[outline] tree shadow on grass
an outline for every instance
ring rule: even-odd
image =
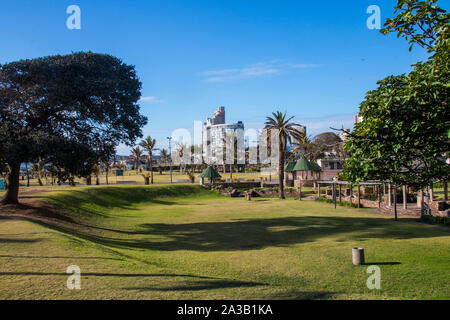
[[[0,205],[0,220],[22,220],[30,218],[28,217],[51,219],[55,221],[59,221],[67,223],[74,223],[74,221],[70,215],[51,204],[41,201],[35,201],[31,203],[25,203],[5,205]]]
[[[68,256],[33,256],[13,255],[0,255],[0,259],[3,258],[24,259],[63,259],[84,260],[114,260],[121,261],[122,259],[103,257],[88,257]]]
[[[90,273],[82,272],[81,274],[82,276],[103,277],[113,277],[136,278],[162,278],[166,277],[171,278],[190,278],[210,280],[217,280],[217,278],[210,277],[206,276],[201,276],[185,274],[154,274],[132,273]],[[0,277],[5,276],[63,276],[67,277],[69,273],[47,272],[0,272]]]
[[[133,186],[135,187],[108,187],[76,190],[72,190],[44,196],[49,202],[42,201],[43,197],[39,193],[35,194],[26,194],[21,196],[22,204],[7,207],[18,213],[25,213],[30,211],[43,217],[50,218],[54,218],[62,221],[73,222],[76,215],[106,217],[112,216],[108,212],[118,209],[130,211],[139,211],[138,204],[161,205],[167,206],[178,205],[188,205],[193,204],[188,202],[184,203],[180,203],[179,199],[185,199],[190,196],[203,195],[209,191],[196,186],[175,186],[153,187]]]
[[[399,265],[402,263],[400,262],[366,262],[362,265],[366,266],[375,265]]]
[[[181,224],[141,224],[139,231],[123,231],[120,238],[114,230],[103,235],[88,233],[82,230],[72,230],[53,226],[61,231],[71,233],[82,238],[107,246],[130,249],[169,251],[183,250],[206,251],[226,251],[262,249],[267,247],[286,246],[316,241],[328,237],[334,237],[336,241],[361,241],[371,239],[405,239],[448,236],[449,232],[439,229],[430,230],[418,224],[391,221],[386,219],[367,217],[328,217],[305,216],[301,217],[288,217],[282,218],[238,220],[222,222],[208,222]]]
[[[5,244],[22,243],[35,243],[40,241],[40,239],[23,239],[5,238],[0,238],[0,244]]]
[[[271,286],[268,284],[255,282],[222,280],[214,280],[212,281],[208,280],[206,281],[191,281],[183,285],[178,285],[163,287],[131,287],[123,288],[123,290],[144,292],[146,291],[159,292],[171,292],[175,291],[182,292],[196,291],[215,290],[242,288],[259,288]],[[283,292],[275,296],[263,296],[260,298],[265,299],[275,300],[279,299],[301,300],[330,299],[337,293],[330,292],[310,291],[288,290],[290,291]]]
[[[222,280],[215,280],[211,281],[191,281],[183,285],[178,285],[163,287],[131,287],[123,288],[123,290],[145,292],[145,291],[160,292],[188,292],[197,291],[214,290],[233,289],[254,288],[261,289],[270,286],[269,284],[254,282]],[[337,294],[333,292],[315,291],[301,291],[292,289],[273,296],[265,296],[263,293],[260,299],[281,300],[309,300],[330,299]]]
[[[201,195],[210,192],[200,187],[180,185],[171,185],[173,186],[155,187],[145,187],[141,186],[131,187],[115,187],[95,188],[83,190],[73,190],[54,195],[46,196],[52,203],[68,211],[95,216],[109,216],[104,213],[113,209],[138,210],[136,206],[143,203],[172,206],[173,205],[183,205],[177,200],[191,196]],[[23,195],[22,199],[42,198],[35,195]]]
[[[301,291],[293,289],[294,290],[288,290],[290,291],[280,293],[275,296],[264,297],[266,298],[264,299],[277,300],[320,300],[331,299],[340,293],[335,292],[319,291]]]
[[[175,291],[192,291],[213,290],[218,289],[237,288],[250,287],[267,286],[267,284],[262,283],[242,281],[230,280],[210,280],[206,281],[191,281],[185,285],[181,285],[165,287],[135,287],[123,288],[123,290],[151,291],[168,291],[166,292]]]

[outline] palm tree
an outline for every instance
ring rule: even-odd
[[[180,166],[180,173],[185,173],[186,171],[186,164],[184,160],[185,150],[187,150],[187,145],[183,143],[178,143],[177,146],[177,150],[179,157],[181,161]]]
[[[126,165],[124,163],[120,162],[116,164],[115,167],[120,170],[124,170],[126,169]]]
[[[43,186],[42,178],[42,174],[44,170],[45,166],[45,162],[40,160],[39,159],[37,163],[32,163],[32,166],[31,171],[37,176],[38,182],[40,186]]]
[[[278,134],[278,174],[280,183],[279,184],[279,193],[280,199],[285,199],[283,182],[284,180],[285,153],[287,149],[288,141],[290,144],[293,138],[300,141],[303,137],[304,134],[297,128],[301,125],[291,122],[294,117],[286,118],[286,111],[284,114],[278,110],[276,113],[272,113],[272,117],[266,117],[265,130],[275,130]]]
[[[114,148],[106,148],[101,152],[100,157],[100,170],[102,170],[104,166],[105,172],[106,184],[109,185],[109,172],[112,167],[112,166],[116,161],[116,152]]]
[[[151,175],[151,184],[155,183],[154,182],[153,177],[153,152],[156,144],[156,140],[151,138],[149,135],[146,139],[141,141],[139,145],[144,148],[144,149],[148,154],[148,164]]]
[[[297,140],[293,143],[295,147],[293,148],[292,152],[295,156],[297,152],[298,152],[305,156],[308,160],[313,161],[314,161],[321,157],[323,153],[319,146],[308,137],[304,136],[302,140]]]
[[[170,158],[169,153],[166,149],[162,149],[161,152],[161,160],[164,164],[165,167],[167,166],[167,162],[168,163]],[[163,168],[165,169],[167,168]]]
[[[139,174],[139,166],[140,160],[143,154],[143,150],[138,146],[134,148],[133,148],[131,152],[131,159],[134,160],[135,164],[135,169],[137,170],[137,174]]]

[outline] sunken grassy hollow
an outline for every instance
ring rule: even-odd
[[[450,269],[450,233],[448,228],[423,224],[405,218],[396,223],[392,218],[373,213],[368,209],[333,208],[330,204],[295,200],[226,198],[197,186],[177,185],[173,186],[141,186],[87,187],[23,194],[26,212],[21,219],[9,219],[23,209],[2,208],[0,223],[0,299],[303,299],[448,299],[450,295],[448,276]],[[351,249],[356,246],[366,248],[366,263],[381,266],[381,290],[369,290],[365,284],[369,276],[366,272],[367,266],[353,266],[351,262]],[[81,268],[81,290],[68,290],[66,269],[71,264]],[[41,208],[37,213],[51,218],[33,219],[34,207],[43,200],[53,203],[46,211]],[[54,207],[65,210],[53,213]]]

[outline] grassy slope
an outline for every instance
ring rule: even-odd
[[[258,199],[248,202],[241,198],[224,198],[195,186],[140,187],[77,188],[76,191],[47,193],[46,198],[72,212],[74,220],[92,227],[68,231],[17,220],[0,220],[0,294],[0,298],[75,298],[182,299],[222,298],[231,299],[250,298],[408,298],[450,298],[450,288],[448,282],[450,250],[450,232],[446,228],[421,224],[410,220],[395,222],[390,218],[374,214],[367,210],[340,208],[334,210],[331,205],[309,201]],[[366,267],[351,266],[351,249],[354,245],[366,247],[367,262],[380,265],[382,272],[382,290],[372,292],[366,288]],[[71,264],[80,265],[83,276],[81,292],[67,291],[65,269]]]
[[[137,174],[135,170],[124,172],[124,176],[120,177],[113,176],[109,176],[109,184],[116,184],[116,182],[134,182],[138,184],[144,184],[145,181],[141,173]],[[233,178],[240,179],[260,179],[261,177],[270,178],[268,176],[264,176],[260,173],[256,172],[247,172],[245,173],[233,173]],[[163,183],[170,183],[170,172],[165,171],[161,174],[158,172],[154,172],[154,183],[160,184]],[[189,177],[185,174],[183,174],[178,171],[173,171],[173,181],[188,181]],[[75,181],[81,184],[85,184],[86,183],[85,179],[81,178],[76,178]],[[30,184],[34,186],[38,185],[38,179],[30,179]],[[106,184],[106,176],[102,175],[100,178],[100,184]],[[230,175],[229,173],[220,173],[223,179],[229,179]],[[198,183],[200,173],[195,173],[196,182]],[[47,182],[43,178],[43,184],[50,183],[50,178]],[[21,180],[22,185],[26,185],[27,181],[25,180]],[[277,174],[271,176],[273,179],[277,179]],[[143,171],[144,174],[149,174],[149,171]],[[94,176],[92,182],[95,183],[95,179]]]

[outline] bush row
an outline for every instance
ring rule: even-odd
[[[358,208],[358,204],[354,203],[351,203],[347,201],[337,201],[337,203],[339,206],[355,208]],[[334,203],[332,199],[324,198],[316,198],[315,201],[332,204]],[[363,207],[362,203],[361,205],[361,209]]]
[[[450,221],[449,217],[443,217],[437,216],[425,215],[421,217],[420,221],[425,223],[434,224],[440,224],[446,226],[450,226]]]

